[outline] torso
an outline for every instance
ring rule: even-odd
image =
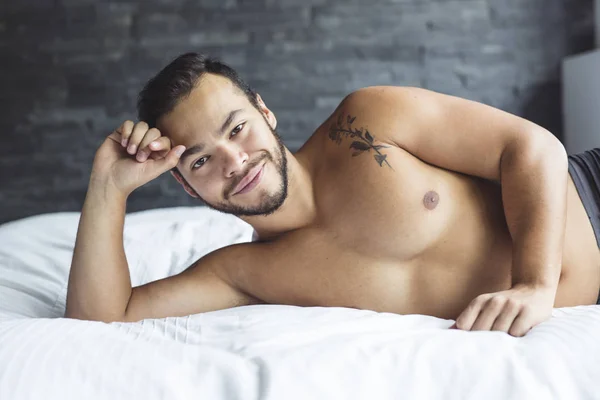
[[[315,194],[319,217],[313,225],[282,236],[273,240],[286,240],[309,258],[302,268],[283,267],[271,269],[257,275],[250,291],[263,301],[275,303],[350,307],[405,314],[417,313],[453,319],[479,294],[508,289],[511,284],[512,241],[504,215],[500,185],[495,182],[446,170],[426,163],[393,144],[377,139],[386,136],[377,129],[378,121],[356,120],[357,127],[368,126],[378,144],[389,147],[380,149],[389,164],[378,165],[371,150],[354,157],[349,147],[351,139],[344,139],[340,145],[327,136],[332,117],[322,125],[300,151],[315,164]],[[592,228],[572,181],[569,176],[567,217],[561,277],[554,307],[595,304],[600,285],[600,255]]]

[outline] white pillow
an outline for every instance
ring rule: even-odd
[[[77,211],[39,215],[0,225],[0,319],[31,317],[63,317],[65,308],[68,277],[80,215]],[[180,207],[150,210],[127,214],[125,219],[124,244],[133,287],[179,273],[205,254],[230,244],[251,241],[253,228],[237,217],[201,207]]]

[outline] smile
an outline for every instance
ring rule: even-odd
[[[254,189],[260,182],[263,174],[264,168],[264,163],[255,174],[253,178],[239,190],[232,195],[235,195],[247,193]],[[250,175],[251,173],[247,174]]]

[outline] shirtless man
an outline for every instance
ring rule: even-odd
[[[340,306],[403,314],[424,314],[457,321],[453,327],[465,330],[497,330],[519,337],[550,316],[553,307],[596,304],[600,286],[600,252],[588,214],[569,173],[566,150],[550,132],[533,123],[487,105],[423,89],[404,87],[370,87],[351,92],[294,155],[282,143],[276,131],[277,118],[261,99],[229,67],[198,54],[190,53],[178,57],[144,87],[138,105],[140,122],[126,121],[107,138],[96,153],[78,230],[68,288],[66,317],[102,321],[128,321],[186,315],[257,303],[273,303],[306,306]],[[178,275],[132,288],[122,241],[127,197],[132,191],[169,170],[191,196],[202,199],[209,207],[238,216],[253,226],[258,236],[256,241],[224,247],[204,256]]]

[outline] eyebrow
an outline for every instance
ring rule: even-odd
[[[193,155],[203,151],[205,145],[201,143],[192,146],[186,149],[180,158],[180,163],[184,163],[187,158]],[[218,132],[218,136],[222,136],[227,128],[232,122],[237,114],[243,110],[241,109],[237,109],[232,111],[231,111],[225,120]]]

